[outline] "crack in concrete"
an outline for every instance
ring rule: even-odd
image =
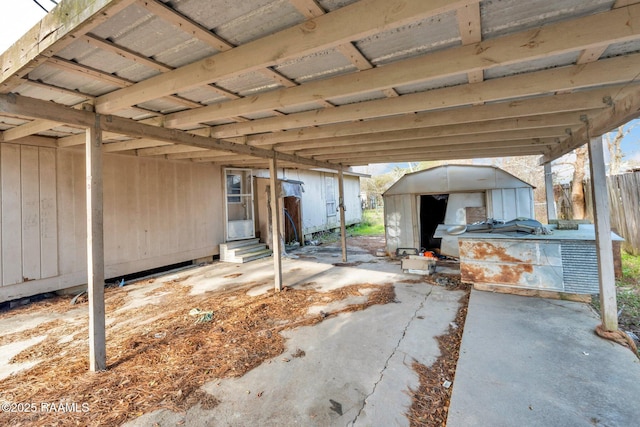
[[[418,312],[423,308],[432,291],[431,289],[424,297],[405,326],[401,335],[393,350],[385,362],[378,379],[376,380],[370,393],[366,395],[360,408],[352,421],[347,423],[347,426],[354,426],[366,405],[367,399],[371,397],[375,392],[378,385],[382,380],[386,370],[390,361],[396,353],[401,343],[405,337],[408,329],[417,316]]]

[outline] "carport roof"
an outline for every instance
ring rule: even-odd
[[[0,57],[0,141],[54,147],[81,145],[85,140],[85,128],[100,120],[105,151],[140,156],[153,156],[247,167],[267,167],[267,159],[277,156],[279,165],[328,168],[386,162],[541,154],[547,162],[640,114],[640,7],[635,0],[462,0],[242,0],[65,0]]]

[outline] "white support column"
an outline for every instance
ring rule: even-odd
[[[618,327],[616,293],[614,267],[611,234],[609,204],[602,141],[602,137],[590,139],[588,146],[589,150],[591,181],[596,241],[596,247],[598,262],[601,315],[603,328],[608,331],[616,331]]]
[[[547,217],[548,221],[552,220],[557,219],[557,214],[555,204],[553,185],[552,172],[551,162],[546,162],[548,163],[544,163],[544,171],[546,200],[547,212]]]
[[[344,186],[343,171],[341,167],[338,171],[338,178],[339,200],[340,224],[341,235],[342,257],[342,262],[347,262],[347,253],[346,232],[345,215],[344,192]]]
[[[282,253],[281,235],[280,210],[280,206],[278,202],[279,195],[277,183],[277,162],[275,157],[269,160],[270,186],[270,199],[271,213],[272,233],[273,243],[272,247],[273,251],[274,269],[274,273],[275,291],[282,291],[282,261],[281,257]]]
[[[101,371],[106,369],[105,311],[104,294],[104,255],[103,232],[103,194],[102,135],[99,122],[99,115],[96,115],[96,121],[94,126],[86,129],[86,173],[87,255],[88,283],[89,311],[89,333],[90,371]]]

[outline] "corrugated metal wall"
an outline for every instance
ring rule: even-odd
[[[533,195],[533,189],[529,187],[523,188],[507,188],[488,190],[488,205],[490,208],[488,211],[488,216],[495,219],[508,221],[520,217],[535,218],[535,209]]]
[[[416,200],[417,196],[408,194],[402,195],[393,195],[385,196],[384,212],[386,243],[387,252],[394,254],[397,248],[419,248],[419,243],[418,220]]]
[[[333,209],[334,215],[328,215],[327,208],[327,188],[326,181],[327,177],[333,178],[333,184],[332,188],[336,209],[338,205],[338,182],[336,174],[316,171],[300,170],[287,170],[285,178],[304,182],[301,204],[303,227],[303,235],[339,227],[339,213]],[[362,219],[362,208],[360,202],[360,178],[356,176],[344,175],[345,205],[345,220],[347,224],[359,223]],[[256,169],[255,174],[258,178],[256,185],[256,199],[255,203],[261,239],[266,242],[268,238],[268,223],[266,195],[265,191],[269,183],[268,179],[268,172]]]

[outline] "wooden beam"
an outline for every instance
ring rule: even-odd
[[[271,224],[272,226],[272,246],[274,266],[274,281],[275,291],[278,292],[282,290],[282,249],[280,219],[280,212],[278,200],[279,198],[277,171],[277,160],[275,156],[269,159],[270,189]]]
[[[456,11],[459,31],[461,39],[463,45],[467,45],[479,43],[482,39],[480,10],[479,3],[475,3],[473,4],[466,5]],[[477,83],[484,80],[484,74],[482,69],[467,72],[468,80],[469,83]]]
[[[182,15],[178,12],[162,2],[155,0],[138,0],[138,4],[160,18],[170,23],[185,32],[211,46],[219,51],[226,51],[232,49],[233,45],[219,37],[198,23]]]
[[[94,96],[75,90],[53,85],[49,83],[27,79],[23,79],[21,84],[39,88],[53,93],[82,98],[82,101],[89,102],[93,100]]]
[[[109,73],[57,57],[48,59],[47,64],[56,68],[85,77],[91,78],[101,82],[124,88],[134,85],[133,81],[120,77],[114,74]],[[168,95],[163,97],[161,97],[168,101],[191,108],[195,108],[202,107],[202,104],[186,99],[176,95]]]
[[[260,146],[336,137],[347,137],[353,135],[408,129],[422,128],[459,127],[464,130],[467,124],[478,124],[495,122],[499,120],[515,120],[518,125],[513,128],[525,128],[544,127],[543,123],[553,126],[560,126],[571,117],[575,115],[579,116],[581,111],[588,110],[603,109],[608,106],[603,100],[624,87],[619,86],[609,88],[541,98],[534,98],[520,101],[499,103],[480,106],[467,106],[456,110],[434,111],[355,122],[342,123],[247,136],[246,144]]]
[[[268,78],[272,80],[278,84],[285,87],[292,87],[297,86],[297,83],[291,80],[280,73],[276,71],[269,68],[263,68],[257,70],[257,72]]]
[[[339,201],[338,208],[339,206],[340,227],[341,237],[342,259],[343,262],[347,262],[347,243],[345,214],[345,210],[344,183],[343,171],[342,168],[338,170],[338,181],[339,197]]]
[[[451,160],[475,158],[488,158],[518,156],[535,155],[545,154],[544,147],[533,147],[530,149],[524,149],[520,148],[516,149],[498,150],[483,150],[483,149],[463,151],[431,153],[429,150],[423,150],[407,152],[401,152],[397,154],[371,155],[366,155],[340,158],[344,165],[354,166],[378,163],[427,161],[438,160]]]
[[[79,38],[92,46],[105,51],[113,53],[128,60],[142,65],[160,72],[166,72],[171,70],[174,68],[152,59],[126,48],[119,46],[114,43],[92,34],[86,34]]]
[[[360,51],[356,46],[351,43],[347,43],[336,46],[336,50],[346,57],[358,70],[362,71],[373,68],[373,66],[367,58]]]
[[[42,136],[35,136],[31,135],[18,139],[12,140],[11,143],[23,145],[36,146],[40,147],[55,148],[57,147],[55,138]],[[0,142],[5,142],[3,136],[3,132],[0,132]]]
[[[588,135],[602,135],[635,118],[640,117],[640,86],[634,85],[613,93],[608,100],[610,107],[602,111],[588,114],[584,117],[588,122]],[[540,161],[543,163],[554,160],[582,145],[579,141],[584,141],[589,139],[587,133],[587,126],[584,127],[573,134],[552,150]]]
[[[164,74],[147,79],[132,86],[115,91],[97,98],[96,103],[97,111],[101,113],[110,113],[143,102],[232,76],[279,64],[293,58],[362,38],[366,36],[448,11],[477,0],[458,1],[438,0],[427,2],[420,0],[362,0],[298,25],[195,62]]]
[[[392,136],[386,137],[382,134],[379,140],[374,139],[370,142],[358,145],[348,144],[337,146],[333,143],[329,143],[321,148],[314,148],[294,151],[297,155],[318,157],[324,155],[339,155],[349,153],[395,150],[418,147],[452,147],[457,145],[478,144],[493,142],[522,140],[533,143],[541,139],[556,139],[566,135],[564,128],[549,128],[547,129],[497,132],[472,135],[436,137],[422,136],[401,138],[396,139]],[[288,152],[278,147],[277,152]],[[400,131],[408,135],[408,131]],[[367,134],[361,136],[366,138]]]
[[[117,152],[138,149],[150,147],[167,146],[173,146],[172,143],[158,141],[147,139],[141,138],[139,139],[135,139],[124,141],[115,142],[104,144],[103,151],[107,153]]]
[[[474,44],[480,42],[482,38],[481,29],[480,10],[479,3],[470,3],[456,10],[459,31],[461,40],[463,45]]]
[[[309,111],[291,114],[287,116],[254,120],[249,123],[240,123],[215,126],[212,135],[216,137],[232,137],[244,134],[269,132],[276,130],[299,128],[411,113],[417,111],[430,111],[475,104],[479,102],[497,102],[547,94],[551,95],[558,90],[570,90],[602,87],[605,84],[617,84],[634,82],[637,77],[637,71],[640,67],[640,54],[605,59],[589,64],[551,69],[489,80],[471,85],[464,85],[431,90],[427,92],[409,94],[394,98],[388,98],[345,105],[329,109]]]
[[[317,17],[323,15],[325,12],[323,8],[317,4],[315,0],[287,0],[292,5],[304,16],[309,19]]]
[[[589,139],[588,147],[589,151],[589,163],[591,178],[591,186],[595,227],[596,247],[598,262],[600,301],[602,324],[606,331],[616,331],[618,327],[618,322],[615,278],[611,232],[609,204],[602,139],[602,136]]]
[[[5,142],[7,142],[15,140],[57,127],[62,123],[48,120],[34,120],[29,122],[13,128],[8,129],[3,132],[3,138]]]
[[[99,116],[95,116],[95,124],[86,129],[86,182],[87,254],[89,313],[89,331],[90,371],[102,371],[106,369],[105,307],[104,296],[105,279],[104,274],[103,203],[102,141]]]
[[[240,160],[250,160],[254,159],[253,157],[244,155],[225,155],[227,156],[204,157],[198,157],[191,159],[193,162],[202,163],[207,163],[211,162],[215,164],[225,165],[232,164]]]
[[[506,139],[500,132],[519,132],[519,136],[526,137],[565,136],[567,128],[576,128],[582,125],[579,113],[563,113],[557,115],[547,116],[549,123],[540,117],[539,120],[520,119],[506,119],[456,125],[437,126],[424,128],[420,127],[389,131],[380,130],[367,133],[300,141],[276,144],[274,148],[280,151],[290,151],[322,148],[360,145],[388,141],[401,141],[415,139],[427,139],[460,136],[478,137],[483,134],[490,134],[499,138]],[[562,118],[563,114],[567,116]]]
[[[356,150],[340,152],[313,155],[314,159],[337,162],[344,158],[351,159],[355,157],[392,156],[398,153],[406,153],[425,152],[430,154],[462,152],[472,150],[493,150],[500,154],[504,150],[513,150],[544,152],[548,151],[549,148],[558,143],[558,138],[534,138],[536,139],[513,140],[508,140],[493,142],[489,141],[485,142],[480,142],[460,143],[459,145],[441,144],[435,144],[430,140],[423,141],[419,140],[414,141],[414,144],[408,144],[395,148],[391,143],[383,148],[378,147],[367,150]]]
[[[482,43],[443,50],[376,68],[326,79],[309,82],[297,87],[280,89],[237,100],[219,103],[193,110],[168,114],[165,119],[165,127],[178,127],[222,119],[234,114],[243,115],[310,103],[319,99],[330,100],[338,97],[363,93],[440,78],[532,60],[577,50],[582,46],[587,47],[636,38],[640,38],[640,6],[636,7],[637,16],[633,15],[637,26],[635,30],[619,30],[611,33],[590,31],[594,25],[627,27],[629,18],[623,9],[608,13],[612,15],[596,15],[600,20],[590,16],[577,20],[545,26],[535,32],[527,31],[489,40]],[[485,102],[483,98],[474,102]]]
[[[591,62],[597,61],[607,48],[609,44],[603,44],[603,45],[591,47],[586,49],[581,52],[575,64],[583,64]]]
[[[36,119],[22,125],[9,129],[4,132],[4,139],[6,142],[22,138],[60,126],[63,123],[49,120],[40,120]],[[84,107],[85,103],[80,103],[72,107],[76,109],[80,109]],[[83,134],[78,136],[84,136]]]
[[[553,180],[552,167],[551,162],[546,162],[548,163],[544,163],[544,175],[545,189],[546,203],[547,217],[548,221],[557,219],[557,214],[556,210],[554,193]]]
[[[13,45],[0,56],[0,92],[8,93],[21,84],[23,77],[49,58],[75,41],[77,37],[99,26],[134,2],[134,0],[76,0],[72,2],[63,2],[55,8],[55,12],[45,15],[41,21],[27,32]]]
[[[137,150],[137,156],[154,156],[178,153],[198,151],[207,151],[207,149],[182,145],[170,144],[172,145],[161,146],[150,148],[145,148]]]
[[[166,142],[181,144],[265,158],[272,158],[276,155],[275,151],[262,149],[232,142],[202,136],[182,131],[154,126],[115,116],[106,116],[98,115],[88,111],[80,111],[53,103],[44,102],[36,99],[11,94],[7,95],[0,95],[0,111],[20,116],[59,121],[85,127],[92,127],[97,116],[102,130],[132,137],[145,138]],[[287,154],[278,154],[279,158],[286,161],[337,170],[340,166],[329,163]]]

